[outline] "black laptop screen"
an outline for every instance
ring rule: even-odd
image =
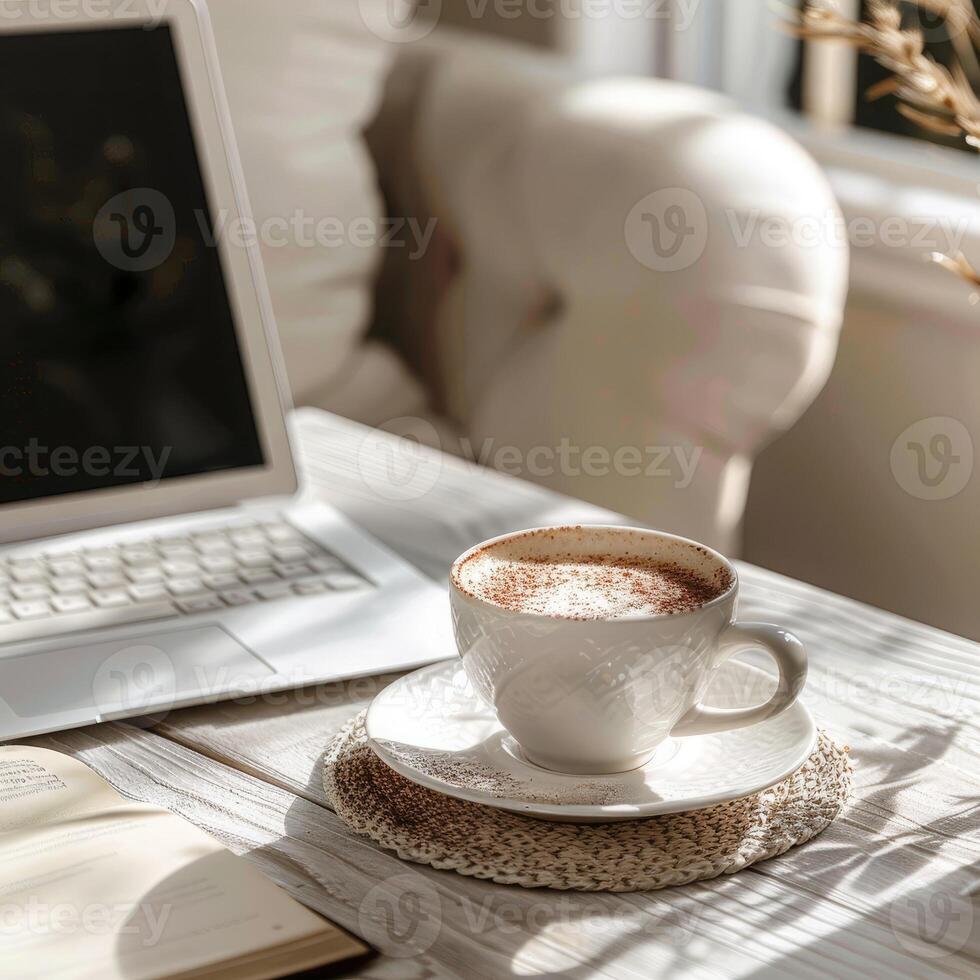
[[[164,26],[53,33],[0,34],[0,504],[259,465],[263,460],[218,250],[169,28]]]

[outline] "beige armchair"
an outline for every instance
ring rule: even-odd
[[[263,241],[265,261],[295,399],[362,420],[425,436],[517,474],[734,552],[754,456],[775,434],[792,424],[822,387],[834,358],[846,283],[848,260],[833,196],[813,161],[781,131],[739,113],[717,94],[649,79],[586,80],[556,57],[440,30],[411,44],[391,45],[370,31],[364,10],[386,0],[210,0],[222,65],[257,220],[301,216],[291,241]]]
[[[421,223],[436,218],[433,244],[422,258],[391,249],[378,282],[375,332],[397,348],[427,385],[434,405],[465,438],[468,451],[532,480],[635,516],[639,519],[734,551],[754,457],[768,441],[795,421],[823,385],[833,362],[846,287],[847,255],[834,198],[818,168],[796,144],[766,123],[739,114],[717,94],[650,79],[580,80],[563,63],[505,45],[442,37],[400,50],[368,137],[390,213]]]

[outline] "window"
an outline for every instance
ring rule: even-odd
[[[897,111],[896,97],[888,95],[873,100],[867,97],[869,89],[890,77],[891,73],[869,55],[856,53],[833,43],[819,42],[805,44],[797,41],[794,71],[789,81],[787,104],[795,109],[830,117],[835,121],[955,147],[973,153],[977,152],[962,139],[929,132]],[[980,67],[964,14],[955,14],[959,2],[980,12],[980,0],[935,0],[926,4],[902,2],[903,26],[920,30],[925,40],[925,51],[941,63],[949,65],[956,59],[967,72],[975,88],[980,87]],[[868,3],[851,1],[839,7],[847,15],[862,19],[866,16]],[[940,16],[935,10],[948,5],[954,12],[952,17]],[[827,58],[827,49],[835,50]]]

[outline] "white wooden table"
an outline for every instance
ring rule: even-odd
[[[731,877],[648,894],[584,895],[502,887],[408,864],[348,831],[324,803],[320,758],[331,734],[392,678],[371,678],[302,690],[251,703],[226,703],[178,711],[152,723],[112,723],[35,739],[40,744],[76,755],[133,798],[165,806],[218,837],[303,902],[378,946],[384,954],[361,971],[369,977],[488,977],[557,975],[611,977],[980,977],[980,646],[751,566],[741,565],[743,616],[774,619],[798,632],[808,645],[811,668],[805,696],[820,724],[850,746],[857,770],[854,802],[830,829],[808,845]],[[406,471],[367,429],[315,413],[304,413],[297,426],[307,484],[427,573],[442,581],[454,556],[479,539],[517,527],[557,522],[611,520],[613,515],[437,453],[426,453],[414,471]]]

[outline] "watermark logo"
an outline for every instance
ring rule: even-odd
[[[907,29],[920,31],[926,44],[945,43],[956,40],[970,32],[973,20],[972,3],[959,0],[939,0],[939,3],[932,4],[915,2],[901,5],[904,21]]]
[[[435,889],[422,875],[407,873],[389,878],[371,888],[365,896],[358,910],[359,933],[372,945],[379,949],[386,955],[394,957],[412,957],[426,952],[435,942],[440,932],[442,919],[441,901]]]
[[[921,500],[936,501],[952,498],[964,489],[972,476],[974,461],[974,446],[969,432],[960,420],[947,417],[931,417],[919,420],[904,430],[893,443],[890,459],[891,469],[897,483],[906,493]]]
[[[114,713],[135,714],[174,699],[177,689],[176,668],[170,656],[160,648],[149,644],[139,644],[121,649],[104,660],[93,678],[92,686],[94,706],[100,715]],[[157,713],[151,721],[159,721],[163,717]]]
[[[363,483],[382,499],[393,501],[407,501],[419,499],[432,490],[439,478],[442,466],[440,455],[431,451],[430,447],[439,447],[440,441],[436,429],[426,420],[414,417],[401,417],[389,421],[366,434],[359,445],[357,453],[357,467]],[[391,435],[400,437],[392,440]]]
[[[892,902],[889,909],[890,925],[898,943],[912,955],[925,959],[941,959],[961,951],[969,941],[974,923],[974,910],[972,900],[952,881],[945,881],[939,884],[924,887],[901,896]],[[958,883],[965,888],[967,882],[963,879]]]
[[[438,23],[442,7],[442,0],[358,0],[361,18],[368,30],[380,39],[389,43],[408,43],[420,40],[429,35]]]
[[[647,195],[634,205],[627,216],[624,229],[628,248],[637,261],[654,271],[667,272],[681,271],[695,264],[703,254],[708,240],[708,216],[703,203],[697,195],[685,188],[674,187],[662,189]]]
[[[789,215],[756,208],[725,208],[714,229],[722,246],[727,249],[807,250],[851,248],[857,250],[885,248],[918,251],[925,256],[934,253],[957,254],[970,228],[968,218],[930,215],[855,216],[847,219],[835,207],[818,212]],[[701,259],[708,244],[709,225],[707,210],[701,198],[688,188],[665,188],[652,193],[641,199],[629,212],[624,229],[628,247],[636,260],[646,267],[662,272],[678,271],[688,268]]]
[[[93,236],[96,247],[105,260],[114,267],[127,272],[146,272],[159,267],[170,257],[176,242],[176,219],[172,204],[164,194],[152,188],[137,188],[115,195],[100,209],[93,223]]]

